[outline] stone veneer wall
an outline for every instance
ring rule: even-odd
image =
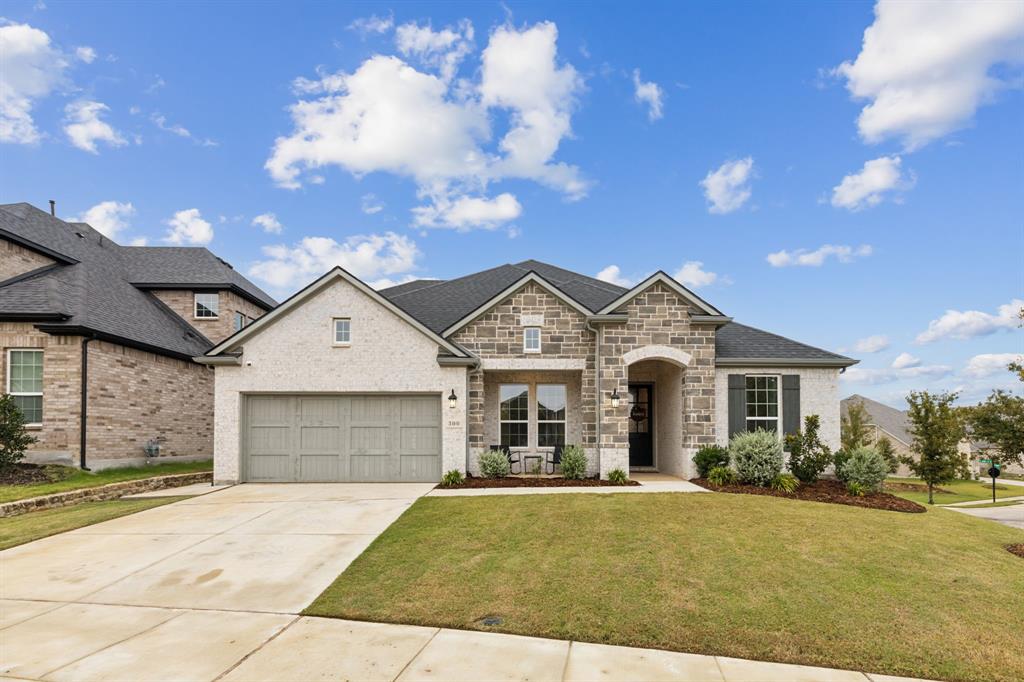
[[[0,282],[25,273],[56,262],[53,259],[25,248],[5,239],[0,239]]]
[[[173,310],[212,342],[217,343],[235,333],[234,320],[234,312],[240,312],[255,320],[262,316],[265,312],[262,308],[228,290],[219,290],[219,314],[217,318],[194,318],[194,290],[151,290],[151,293]]]

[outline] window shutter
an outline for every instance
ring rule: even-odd
[[[746,431],[745,375],[732,374],[728,376],[728,433],[730,439],[734,434]]]
[[[800,375],[782,375],[782,382],[783,433],[787,435],[799,431],[801,422],[800,407]]]

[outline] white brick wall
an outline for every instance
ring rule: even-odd
[[[249,392],[280,392],[381,393],[413,392],[438,394],[446,398],[453,388],[459,400],[457,410],[449,409],[445,399],[442,409],[442,470],[465,469],[466,441],[467,371],[462,367],[440,367],[437,362],[438,344],[362,292],[339,279],[243,343],[242,367],[217,366],[215,385],[215,481],[237,481],[239,477],[241,393]],[[332,345],[332,317],[351,317],[351,346],[338,348]]]
[[[721,445],[728,445],[728,374],[787,374],[800,376],[801,429],[806,416],[816,414],[820,416],[821,424],[820,435],[822,441],[835,451],[840,447],[840,418],[839,373],[838,368],[731,367],[727,368],[716,368],[716,404],[718,408],[716,415],[716,440]]]

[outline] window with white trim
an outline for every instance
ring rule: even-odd
[[[24,415],[25,423],[31,425],[41,425],[43,404],[43,350],[24,350],[12,349],[8,351],[7,366],[7,392],[11,395],[14,402]]]
[[[524,342],[524,352],[529,353],[541,353],[541,331],[540,327],[525,327],[523,336]]]
[[[351,341],[351,322],[350,318],[334,318],[333,323],[333,341],[334,345],[350,345]]]
[[[239,331],[247,325],[247,319],[246,315],[240,312],[236,311],[234,315],[234,329],[236,332]]]
[[[565,446],[566,420],[566,384],[537,384],[537,413],[538,447]]]
[[[194,294],[194,317],[198,319],[206,319],[217,318],[219,314],[219,293],[197,293]]]
[[[780,405],[779,377],[770,375],[747,375],[745,379],[746,385],[746,430],[750,432],[759,429],[780,433]]]
[[[518,448],[527,447],[529,443],[529,389],[527,384],[503,384],[499,386],[499,416],[500,444],[512,448]]]

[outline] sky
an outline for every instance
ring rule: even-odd
[[[0,202],[56,203],[59,217],[88,222],[121,244],[204,245],[280,299],[338,264],[377,287],[418,278],[451,278],[530,257],[627,286],[661,268],[736,320],[861,360],[842,376],[841,395],[859,393],[901,408],[908,390],[960,390],[962,402],[976,402],[994,388],[1020,389],[1004,366],[1024,351],[1024,333],[1016,316],[1024,302],[1024,4],[1018,2],[638,3],[626,10],[618,3],[104,3],[7,0],[0,9]]]

